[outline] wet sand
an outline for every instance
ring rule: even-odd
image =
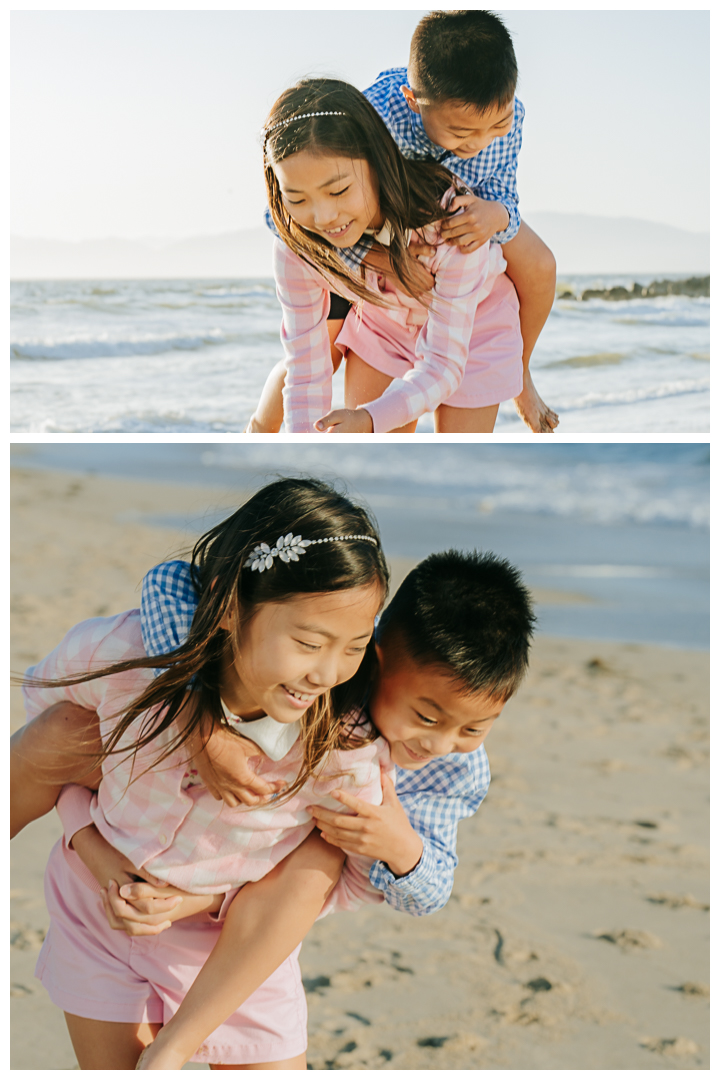
[[[708,653],[540,637],[534,648],[530,676],[487,740],[494,782],[476,818],[461,823],[455,891],[445,911],[419,920],[383,907],[320,921],[306,941],[302,956],[310,1013],[309,1063],[316,1069],[705,1069],[709,1068]],[[72,624],[91,615],[110,614],[138,604],[141,577],[151,565],[184,549],[192,537],[142,524],[144,514],[203,514],[209,506],[233,508],[239,493],[186,486],[15,470],[13,482],[12,670],[20,671],[49,651]],[[29,828],[12,844],[12,1069],[68,1069],[77,1068],[61,1015],[32,974],[47,920],[42,893],[43,864],[60,828],[50,815]],[[12,690],[12,730],[22,722],[20,692]],[[585,601],[570,585],[553,598],[571,604]],[[396,584],[412,562],[397,559],[393,565]]]

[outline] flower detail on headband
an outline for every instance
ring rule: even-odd
[[[296,121],[317,116],[346,116],[346,113],[339,111],[317,111],[304,114],[297,115],[290,117],[264,129],[266,136],[276,129]]]
[[[364,540],[377,545],[377,541],[374,537],[358,534],[328,537],[319,539],[305,540],[299,535],[295,536],[290,532],[284,536],[279,537],[274,547],[262,542],[254,548],[243,567],[250,567],[251,571],[263,572],[272,567],[274,558],[278,557],[285,563],[299,561],[300,556],[305,554],[308,547],[317,544],[346,540]]]

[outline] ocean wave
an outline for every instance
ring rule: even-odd
[[[681,379],[650,388],[646,387],[606,393],[590,392],[586,394],[554,401],[555,407],[561,409],[588,409],[599,406],[608,405],[637,404],[648,401],[675,397],[679,395],[708,392],[710,387],[709,378],[701,379]]]
[[[11,359],[28,360],[65,360],[94,359],[106,357],[124,357],[161,354],[172,351],[197,351],[207,347],[222,345],[228,343],[230,339],[222,330],[211,330],[199,335],[145,335],[134,339],[114,340],[108,338],[32,341],[11,342]]]

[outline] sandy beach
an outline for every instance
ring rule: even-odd
[[[301,956],[310,1013],[309,1064],[315,1069],[709,1069],[708,653],[647,646],[538,637],[527,682],[495,726],[487,745],[493,777],[489,795],[475,818],[461,824],[455,890],[445,910],[417,920],[383,906],[320,921],[307,939]],[[17,469],[13,475],[12,671],[20,672],[48,652],[75,621],[138,606],[141,577],[151,565],[186,549],[193,536],[144,524],[143,515],[202,515],[210,506],[231,508],[239,497],[225,490]],[[61,829],[50,815],[27,829],[12,845],[11,931],[12,1069],[77,1069],[63,1018],[32,973],[47,922],[41,885],[46,857]],[[20,691],[12,689],[11,729],[23,720]],[[393,561],[394,584],[399,583],[411,560]],[[579,602],[571,582],[554,599]]]

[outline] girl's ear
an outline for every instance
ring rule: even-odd
[[[235,625],[235,605],[230,602],[226,608],[219,625],[222,629],[233,632]]]

